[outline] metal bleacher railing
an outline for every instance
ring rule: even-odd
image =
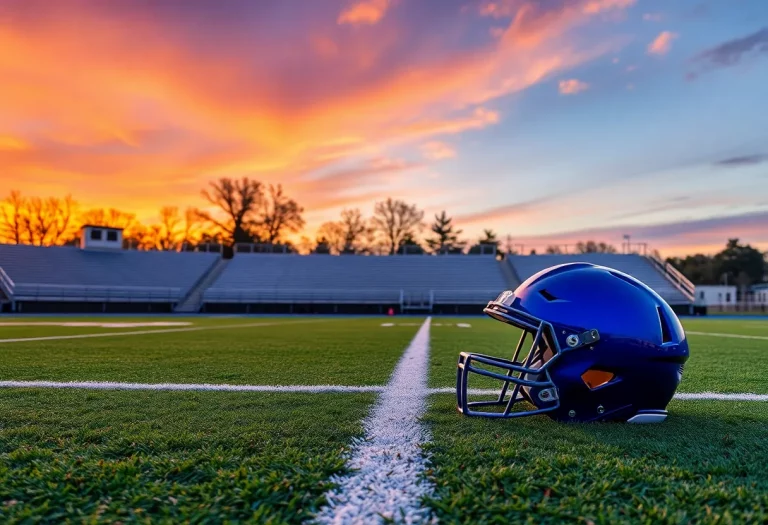
[[[204,301],[210,303],[303,303],[392,304],[405,304],[417,297],[430,304],[483,304],[495,298],[503,290],[399,290],[389,289],[350,290],[338,289],[307,289],[303,290],[291,289],[210,289],[204,293]]]
[[[13,280],[9,277],[2,267],[0,267],[0,291],[1,289],[7,298],[12,298],[14,294],[15,284]]]
[[[662,260],[657,256],[653,253],[645,256],[659,271],[663,273],[668,280],[691,302],[695,300],[695,285],[671,264]]]
[[[182,292],[181,288],[173,287],[110,286],[35,284],[17,283],[14,288],[13,295],[14,300],[39,301],[60,301],[64,300],[89,302],[100,301],[141,302],[174,302],[178,301]]]
[[[204,301],[211,303],[324,303],[328,302],[361,304],[398,303],[402,300],[403,293],[401,290],[385,289],[354,290],[332,289],[238,289],[220,288],[207,290],[204,294]]]

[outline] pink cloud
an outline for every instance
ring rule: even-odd
[[[678,35],[669,31],[663,31],[649,44],[647,50],[649,54],[660,55],[665,55],[670,51],[673,40],[679,37]]]
[[[585,82],[581,81],[577,79],[569,79],[567,80],[563,80],[559,82],[559,90],[560,94],[567,95],[572,95],[586,90],[589,88],[589,84]]]
[[[624,9],[634,5],[636,0],[590,0],[584,5],[583,11],[588,14],[594,14],[613,9]]]
[[[199,189],[214,177],[247,175],[268,182],[280,182],[304,205],[322,206],[313,189],[293,175],[323,168],[339,170],[365,158],[388,155],[391,146],[417,147],[445,136],[486,128],[500,122],[501,115],[488,107],[494,99],[524,90],[580,64],[618,50],[618,38],[574,39],[573,30],[589,23],[597,7],[617,10],[629,2],[600,2],[591,7],[586,0],[570,0],[557,9],[534,0],[500,1],[514,18],[493,23],[505,29],[468,49],[452,47],[454,36],[466,30],[471,16],[442,17],[446,31],[425,33],[420,25],[389,15],[394,4],[406,9],[419,3],[376,0],[346,2],[338,23],[375,25],[362,32],[335,25],[338,10],[324,2],[307,2],[308,16],[291,18],[289,25],[252,14],[261,10],[259,2],[233,3],[232,9],[210,10],[175,9],[144,11],[121,2],[75,2],[70,7],[43,0],[23,0],[37,16],[18,16],[18,22],[0,31],[0,76],[15,79],[0,85],[0,110],[5,126],[0,143],[0,184],[30,193],[71,191],[79,200],[154,212],[174,195],[184,205],[199,205]],[[381,185],[378,177],[358,174],[361,194]],[[420,52],[402,42],[418,44]]]
[[[378,23],[385,15],[390,6],[390,0],[363,0],[353,4],[341,12],[337,20],[338,24],[343,24],[362,25],[360,24],[372,25]]]
[[[425,143],[421,146],[421,150],[424,157],[430,160],[442,160],[456,157],[457,153],[451,146],[439,141],[433,141]]]

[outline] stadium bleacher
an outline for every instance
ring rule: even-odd
[[[162,302],[174,303],[181,299],[218,259],[218,254],[121,250],[85,250],[75,247],[41,247],[22,245],[0,245],[0,267],[4,276],[3,282],[7,292],[17,301],[75,302],[79,301]]]
[[[637,277],[654,289],[671,305],[690,305],[693,298],[681,278],[659,261],[640,255],[604,254],[508,256],[503,262],[486,255],[451,255],[351,256],[239,253],[230,260],[223,260],[218,253],[83,249],[75,247],[41,247],[22,245],[0,245],[0,301],[10,301],[5,309],[21,304],[47,304],[45,311],[68,311],[64,303],[104,303],[103,311],[116,311],[117,305],[136,304],[154,304],[149,310],[138,308],[134,311],[153,311],[163,305],[164,310],[192,313],[200,311],[295,311],[292,305],[347,305],[342,309],[317,309],[309,311],[355,311],[356,305],[367,305],[363,311],[380,311],[391,306],[402,309],[450,313],[474,312],[505,289],[513,289],[521,282],[540,270],[562,263],[582,261],[611,267]],[[265,309],[257,305],[272,305],[276,309]]]
[[[356,256],[249,254],[238,254],[221,275],[204,294],[204,303],[283,303],[298,302],[319,303],[394,304],[483,304],[508,287],[497,260],[492,256]]]
[[[520,280],[522,281],[542,270],[555,265],[573,262],[585,262],[610,267],[637,278],[654,290],[671,305],[686,305],[691,303],[691,299],[666,276],[648,257],[632,254],[587,253],[581,254],[529,255],[531,256],[513,255],[507,258]]]

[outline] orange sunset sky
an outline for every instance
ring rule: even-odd
[[[768,102],[768,3],[763,0],[706,1],[618,0],[153,0],[0,0],[0,182],[4,195],[13,188],[37,197],[71,194],[85,207],[117,207],[151,223],[164,205],[205,207],[199,191],[215,178],[245,176],[282,185],[305,209],[305,235],[312,238],[319,223],[337,218],[343,207],[358,207],[369,216],[376,201],[390,196],[417,203],[430,217],[445,208],[470,240],[487,228],[528,246],[592,239],[619,244],[624,233],[669,255],[719,249],[731,236],[768,250]]]

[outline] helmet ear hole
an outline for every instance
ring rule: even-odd
[[[590,369],[583,373],[581,377],[587,387],[593,390],[602,386],[610,382],[615,376],[613,373],[599,370],[594,370]]]

